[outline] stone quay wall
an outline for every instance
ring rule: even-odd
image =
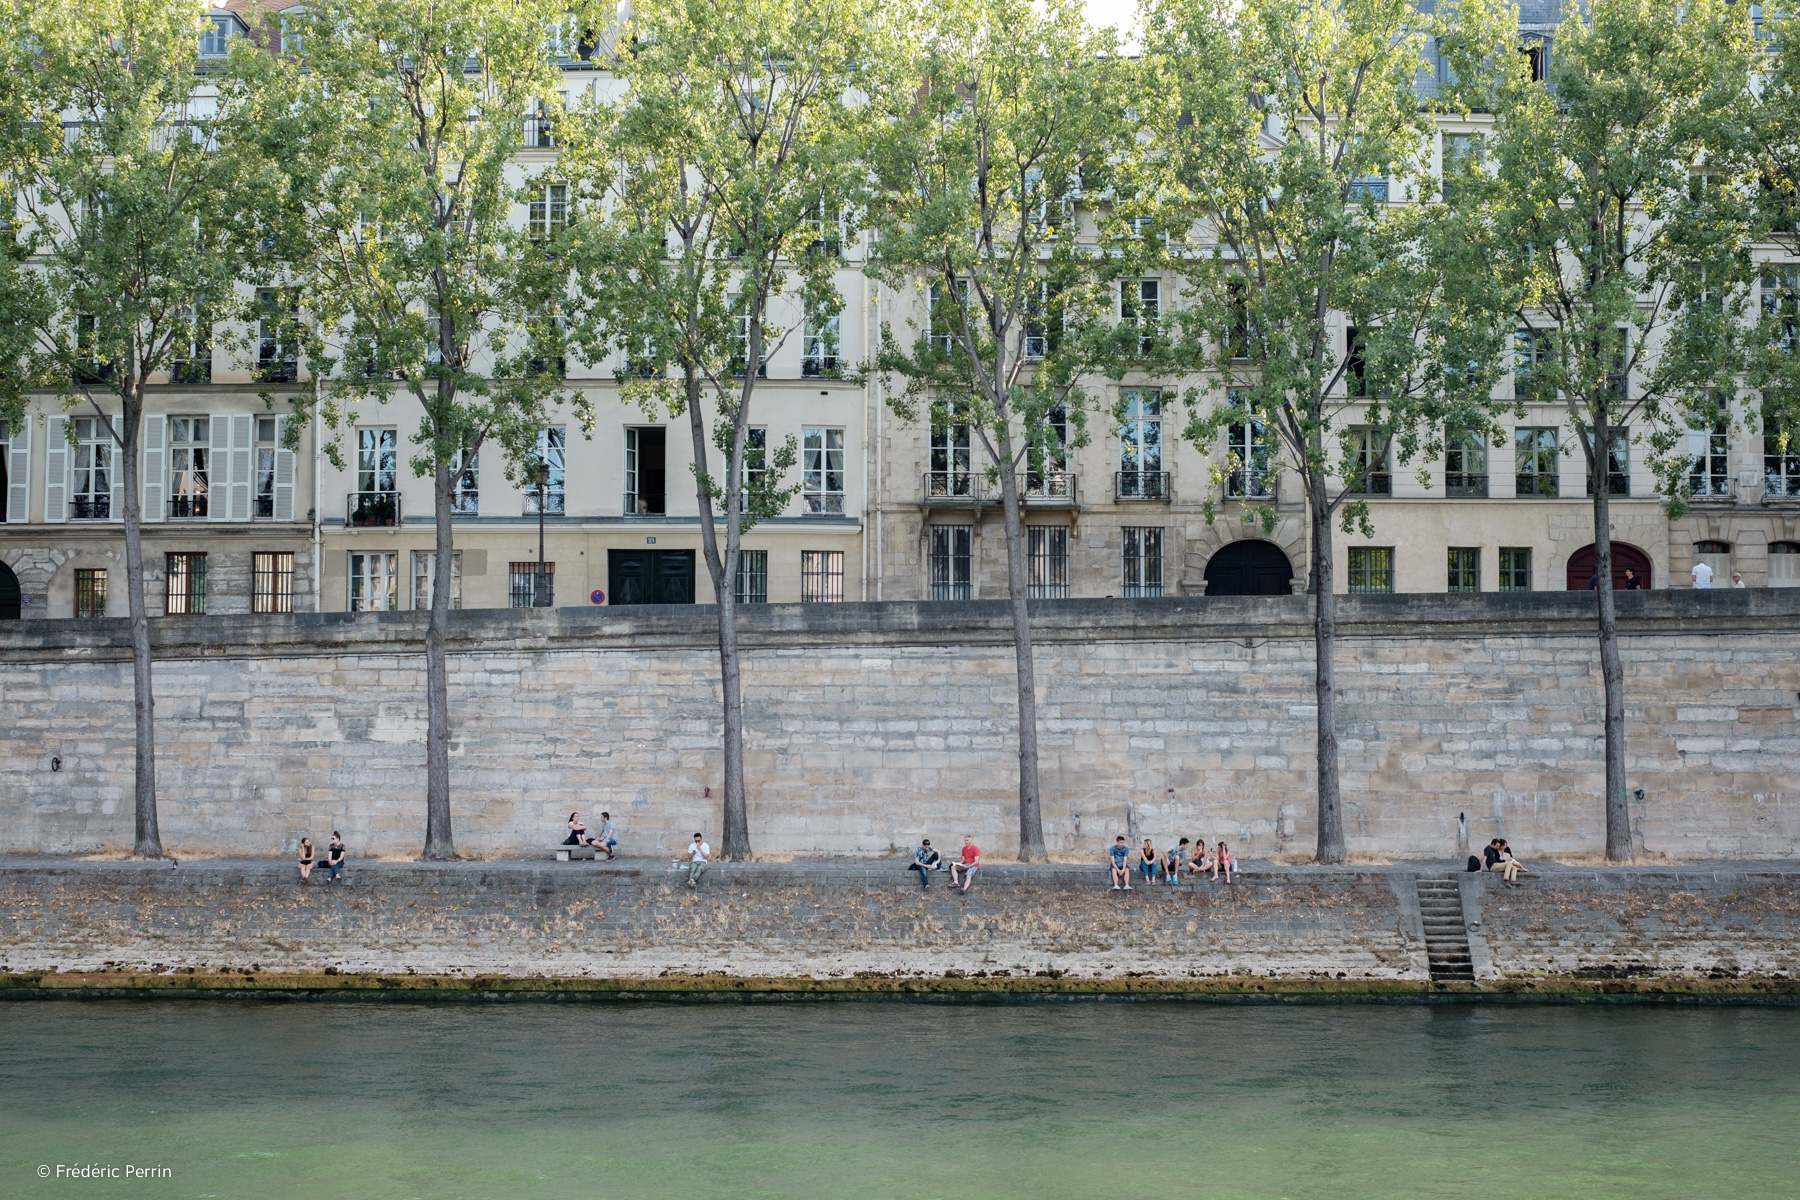
[[[1095,857],[1114,835],[1224,839],[1244,858],[1308,854],[1315,838],[1311,598],[1300,597],[1061,601],[1035,614],[1044,822],[1053,855]],[[1602,702],[1591,593],[1341,597],[1337,662],[1345,828],[1353,854],[1444,859],[1503,834],[1526,856],[1597,854],[1602,846]],[[1012,647],[1003,603],[764,606],[742,610],[749,818],[758,854],[887,854],[931,836],[946,850],[970,833],[992,859],[1016,852],[1016,722]],[[164,846],[179,856],[282,853],[340,828],[358,856],[417,854],[423,831],[423,613],[178,618],[155,620],[159,807]],[[665,607],[461,612],[451,615],[452,803],[458,849],[475,855],[537,854],[559,839],[569,810],[612,812],[630,853],[670,854],[698,828],[717,843],[721,774],[714,609]],[[1640,853],[1653,857],[1793,859],[1800,835],[1800,592],[1757,589],[1620,594],[1632,813]],[[0,635],[0,851],[65,853],[130,846],[133,760],[128,645],[123,621],[15,622]]]

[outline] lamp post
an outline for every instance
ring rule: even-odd
[[[539,520],[539,549],[537,572],[534,582],[532,607],[550,607],[552,599],[546,586],[545,561],[545,514],[547,485],[549,472],[547,461],[540,460],[537,473],[538,510]]]

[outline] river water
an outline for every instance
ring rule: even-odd
[[[1626,1007],[1234,1007],[1159,1003],[962,1006],[856,1003],[768,1005],[402,1005],[254,1002],[25,1002],[0,1005],[0,1197],[782,1197],[1309,1197],[1796,1197],[1800,1185],[1800,1010]],[[39,1180],[40,1166],[165,1166],[168,1179]]]

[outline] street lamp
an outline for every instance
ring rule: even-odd
[[[545,517],[546,495],[549,472],[547,461],[540,460],[537,472],[537,482],[539,526],[539,549],[537,572],[534,581],[532,607],[552,607],[552,600],[545,571]]]

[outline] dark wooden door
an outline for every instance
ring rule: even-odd
[[[1626,569],[1630,569],[1635,572],[1640,589],[1648,590],[1653,586],[1652,566],[1649,558],[1642,550],[1628,544],[1613,542],[1612,547],[1612,565],[1613,589],[1617,591],[1627,590]],[[1595,572],[1596,554],[1595,547],[1591,544],[1575,552],[1569,559],[1566,576],[1566,590],[1588,590]]]
[[[695,600],[695,552],[691,550],[646,550],[612,550],[608,552],[609,603],[613,605],[656,604],[692,604]]]
[[[0,563],[0,620],[18,620],[21,616],[22,593],[16,575],[8,566]]]
[[[1292,567],[1285,553],[1272,543],[1257,538],[1230,543],[1219,549],[1209,560],[1204,572],[1207,596],[1234,595],[1285,595],[1291,593]]]

